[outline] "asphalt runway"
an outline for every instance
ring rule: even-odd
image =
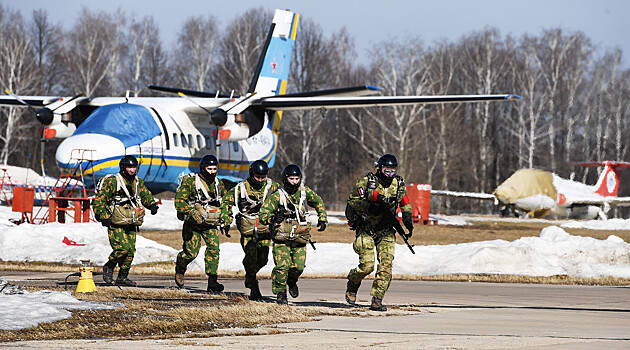
[[[368,317],[327,316],[315,321],[261,327],[256,331],[282,334],[243,335],[239,329],[226,330],[223,337],[149,340],[133,341],[91,340],[35,341],[0,344],[0,348],[97,349],[119,349],[174,348],[199,349],[214,345],[222,348],[293,349],[297,347],[311,349],[384,348],[437,349],[630,349],[630,286],[585,286],[444,282],[400,281],[394,280],[384,300],[391,307],[387,313],[367,312]],[[289,298],[290,305],[321,306],[334,308],[348,308],[344,301],[345,279],[300,279],[300,296],[296,299]],[[14,284],[40,286],[55,285],[68,274],[0,271],[0,275]],[[132,276],[138,283],[140,288],[162,288],[175,286],[171,278],[160,276]],[[358,297],[361,310],[368,310],[371,280],[365,280],[359,292]],[[229,293],[247,293],[242,280],[220,279]],[[203,292],[207,280],[199,278],[187,278],[186,288],[193,292]],[[261,290],[269,302],[273,302],[270,279],[261,280]],[[99,277],[95,277],[98,286],[101,282]]]

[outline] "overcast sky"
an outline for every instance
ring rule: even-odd
[[[22,11],[23,15],[29,15],[34,8],[45,8],[54,23],[62,22],[67,29],[73,24],[83,6],[93,9],[112,11],[121,8],[124,12],[141,17],[151,14],[158,23],[166,46],[172,45],[184,19],[191,16],[211,14],[221,19],[222,25],[227,25],[246,9],[260,7],[271,9],[289,9],[320,24],[327,35],[345,26],[355,41],[360,62],[368,62],[366,50],[373,44],[393,38],[418,37],[428,43],[444,38],[455,40],[472,31],[481,30],[486,26],[496,26],[504,36],[508,34],[519,36],[525,33],[539,34],[543,28],[559,27],[568,31],[583,30],[594,42],[604,48],[619,47],[625,52],[624,66],[628,67],[630,51],[630,0],[529,0],[525,1],[469,0],[406,0],[381,0],[311,1],[251,0],[228,1],[196,0],[83,0],[22,0],[18,1],[0,0],[3,5]]]

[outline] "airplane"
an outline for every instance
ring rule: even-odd
[[[622,168],[630,168],[630,163],[624,162],[602,161],[604,162],[585,162],[575,163],[579,166],[592,167],[605,166],[596,184],[590,185],[562,178],[555,174],[543,170],[530,168],[518,170],[497,187],[492,194],[486,193],[448,191],[444,190],[431,190],[432,195],[485,200],[492,200],[503,208],[503,212],[512,212],[515,216],[522,217],[542,218],[549,215],[557,217],[568,218],[593,219],[597,217],[606,221],[610,208],[616,206],[630,206],[630,197],[616,197],[620,186],[619,173]]]
[[[91,187],[102,177],[118,172],[118,161],[126,154],[134,154],[141,164],[138,173],[152,192],[175,191],[181,174],[198,171],[198,162],[203,155],[214,154],[220,159],[219,176],[225,181],[238,182],[247,177],[250,163],[260,159],[267,161],[270,167],[274,165],[283,110],[324,109],[420,104],[511,100],[520,99],[517,95],[506,94],[488,95],[402,96],[372,96],[381,90],[371,85],[286,94],[288,75],[298,26],[299,14],[286,10],[276,10],[260,57],[247,93],[243,96],[225,95],[175,88],[149,85],[149,89],[169,93],[176,93],[180,97],[100,97],[18,96],[11,93],[0,97],[0,105],[26,106],[36,111],[36,117],[43,124],[42,137],[63,139],[56,152],[56,162],[61,169],[69,169],[80,165],[86,186]]]

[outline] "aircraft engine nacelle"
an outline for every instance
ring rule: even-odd
[[[76,125],[72,122],[62,121],[66,118],[58,115],[55,115],[52,122],[49,124],[44,125],[44,138],[49,139],[64,139],[72,135],[76,129]]]
[[[211,119],[214,124],[219,126],[219,141],[239,141],[244,140],[258,133],[264,125],[264,110],[253,108],[249,108],[241,113],[236,114],[228,113],[219,108],[212,112]],[[213,133],[216,138],[216,130]]]

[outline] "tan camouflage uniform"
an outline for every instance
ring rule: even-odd
[[[176,269],[185,272],[187,265],[197,257],[203,240],[206,244],[205,257],[205,273],[208,275],[216,275],[218,270],[219,258],[219,239],[220,229],[216,226],[200,225],[196,224],[191,216],[187,216],[182,229],[182,236],[183,240],[182,249],[177,256],[176,265]],[[195,209],[188,203],[194,203],[197,198],[197,190],[195,184],[195,178],[194,174],[190,174],[184,176],[175,196],[175,207],[177,212],[188,215]],[[203,176],[199,176],[209,195],[213,198],[217,198],[214,182],[209,185]],[[218,178],[214,179],[219,182],[220,197],[224,196],[226,192],[224,185]]]
[[[285,290],[287,284],[295,284],[305,268],[306,256],[306,244],[299,244],[292,242],[282,242],[274,241],[273,248],[273,255],[275,266],[272,272],[272,292],[275,294]],[[272,218],[278,209],[280,202],[280,192],[276,191],[266,199],[261,208],[259,215],[260,221],[264,224],[271,224]],[[323,202],[320,196],[311,189],[305,186],[303,188],[306,195],[305,207],[307,205],[315,208],[318,214],[318,221],[327,222],[327,216]],[[292,203],[299,203],[302,188],[290,196]],[[307,208],[301,208],[305,212]]]
[[[243,265],[245,270],[245,288],[253,288],[257,280],[255,275],[268,263],[269,248],[271,244],[271,237],[270,232],[259,234],[244,234],[242,228],[238,227],[241,233],[240,242],[245,254],[243,261]],[[244,210],[251,205],[248,201],[235,200],[235,195],[237,187],[239,187],[239,198],[240,196],[240,184],[238,184],[229,191],[224,198],[224,204],[222,208],[222,217],[225,223],[231,223],[233,207],[236,203],[240,212],[252,216],[256,216],[260,210],[267,182],[258,190],[252,187],[248,181],[244,181],[245,188],[250,199],[261,204]],[[281,186],[276,182],[268,178],[271,182],[267,193],[267,197],[276,191]]]
[[[352,190],[348,199],[348,205],[360,215],[365,218],[364,224],[357,227],[356,238],[352,248],[359,256],[359,265],[348,273],[348,279],[355,284],[360,284],[362,280],[374,270],[375,262],[375,247],[378,265],[371,292],[372,296],[383,298],[390,285],[392,276],[392,265],[394,257],[396,232],[393,227],[379,227],[383,219],[383,213],[370,213],[369,209],[371,205],[375,205],[373,201],[373,189],[368,193],[367,183],[369,174],[359,179]],[[406,189],[402,177],[396,175],[389,187],[384,187],[377,179],[377,194],[392,198],[391,202],[386,206],[394,215],[399,204],[406,195]],[[407,203],[400,208],[405,213],[411,214],[412,209],[411,204]],[[378,210],[385,210],[384,206]]]
[[[138,227],[134,225],[124,226],[109,225],[108,229],[108,235],[110,244],[113,250],[109,257],[109,261],[113,261],[117,263],[121,269],[130,269],[136,250],[135,246]],[[117,180],[115,176],[111,176],[104,179],[101,188],[96,195],[93,201],[93,210],[97,219],[100,220],[109,218],[110,214],[107,210],[107,206],[113,201],[115,196],[119,196],[122,198],[127,198],[122,188],[116,194]],[[136,176],[131,184],[123,177],[124,182],[128,189],[131,196],[135,198],[136,180],[138,183],[139,193],[142,205],[147,208],[157,203],[150,192],[145,185],[142,179]]]

